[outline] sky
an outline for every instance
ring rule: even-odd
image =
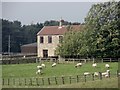
[[[47,20],[55,20],[59,21],[61,18],[65,20],[66,21],[72,22],[76,22],[83,23],[84,22],[84,18],[86,17],[88,12],[92,5],[98,3],[98,1],[100,1],[102,2],[107,0],[81,0],[81,2],[78,2],[78,0],[69,0],[69,3],[68,0],[61,0],[63,2],[59,2],[61,1],[59,0],[56,0],[58,2],[55,2],[55,0],[26,0],[2,0],[2,3],[0,3],[0,7],[2,7],[2,9],[0,9],[0,12],[2,12],[2,15],[0,15],[0,18],[6,19],[12,21],[18,20],[19,21],[23,24],[21,25],[27,25],[33,23],[33,24],[38,23],[43,23]],[[42,2],[39,2],[40,1]]]
[[[60,20],[61,18],[65,20],[65,21],[76,22],[80,22],[80,23],[84,22],[84,19],[92,5],[93,4],[96,2],[2,2],[2,18],[5,19],[12,21],[17,20],[21,22],[22,24],[27,25],[25,24],[38,23],[36,22],[42,23],[46,21],[47,20]]]

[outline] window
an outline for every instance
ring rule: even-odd
[[[52,36],[48,36],[48,43],[52,43]]]
[[[63,36],[59,36],[59,43],[62,43],[63,39]]]
[[[42,35],[40,38],[40,43],[43,43],[44,41],[44,39]]]

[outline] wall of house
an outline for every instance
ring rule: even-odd
[[[39,57],[43,57],[43,49],[47,49],[48,51],[48,56],[54,56],[55,54],[55,50],[57,46],[59,43],[59,36],[62,36],[60,35],[52,35],[52,43],[48,43],[48,35],[44,35],[43,38],[44,36],[44,43],[40,43],[40,36],[37,36],[37,42],[38,50],[37,48],[38,56]]]

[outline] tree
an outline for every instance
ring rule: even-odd
[[[85,19],[85,23],[87,31],[91,31],[92,32],[88,34],[91,36],[91,40],[89,41],[93,41],[92,42],[90,46],[92,46],[96,48],[95,52],[93,53],[97,55],[95,56],[106,57],[116,57],[120,56],[118,54],[120,51],[120,32],[119,27],[120,23],[119,18],[120,9],[118,8],[119,6],[119,2],[104,2],[106,3],[102,3],[94,5],[93,5],[88,14],[86,18]]]
[[[83,39],[83,35],[80,29],[80,31],[75,31],[74,28],[73,28],[70,26],[68,26],[67,29],[68,30],[64,35],[63,40],[56,50],[57,54],[63,57],[67,57],[65,56],[70,57],[77,57],[79,54],[79,56],[83,54],[84,56],[83,52],[82,54],[80,53],[84,51],[80,51],[80,49],[83,45],[82,46]]]
[[[69,56],[73,55],[77,55],[91,57],[119,57],[120,49],[120,31],[119,27],[120,23],[119,17],[120,15],[120,2],[106,2],[104,3],[100,3],[92,6],[85,19],[85,24],[84,22],[85,28],[81,31],[83,32],[73,32],[72,28],[70,27],[68,27],[68,34],[67,32],[64,36],[63,42],[57,49],[57,53],[62,56],[65,55]]]
[[[43,24],[41,22],[39,25],[39,23],[31,25],[24,25],[22,26],[20,21],[15,21],[11,22],[13,21],[3,20],[2,18],[2,52],[8,52],[8,38],[9,34],[11,38],[10,37],[11,41],[10,39],[11,48],[10,46],[11,52],[20,52],[20,46],[24,44],[32,43],[36,42],[36,40],[37,36],[36,36],[39,30],[41,30],[43,28]]]

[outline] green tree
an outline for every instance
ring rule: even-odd
[[[67,55],[67,56],[76,55],[91,57],[91,56],[96,57],[119,57],[120,49],[120,28],[119,30],[120,20],[119,18],[120,14],[120,2],[104,2],[106,3],[101,3],[93,5],[88,13],[88,14],[85,19],[85,28],[81,31],[83,32],[72,32],[74,31],[73,28],[69,27],[68,28],[67,27],[68,31],[64,36],[63,42],[61,43],[57,49],[57,53],[62,56]]]
[[[12,53],[13,52],[20,52],[20,46],[24,44],[32,43],[36,42],[36,39],[38,31],[42,29],[40,28],[43,28],[43,24],[41,22],[39,25],[39,23],[31,25],[24,25],[22,26],[20,21],[15,21],[11,22],[13,21],[3,20],[2,18],[2,52],[8,52],[8,36],[10,35],[11,38],[10,39],[11,49],[10,47]]]
[[[74,57],[78,56],[79,54],[79,56],[83,54],[80,53],[84,51],[80,51],[80,49],[82,46],[83,39],[83,35],[81,31],[75,31],[74,28],[73,28],[70,26],[68,26],[67,29],[68,30],[64,35],[62,43],[60,44],[56,50],[57,54],[63,57],[65,56]]]
[[[90,31],[89,35],[91,36],[91,40],[89,37],[90,40],[87,41],[92,41],[90,46],[92,46],[96,49],[94,53],[96,56],[105,57],[116,57],[120,56],[118,54],[120,51],[120,31],[119,27],[120,23],[119,16],[118,16],[120,12],[118,11],[120,11],[119,6],[119,2],[104,2],[106,3],[102,3],[94,5],[93,5],[88,14],[86,18],[85,19],[85,23],[87,31]],[[90,51],[89,53],[91,53]]]

